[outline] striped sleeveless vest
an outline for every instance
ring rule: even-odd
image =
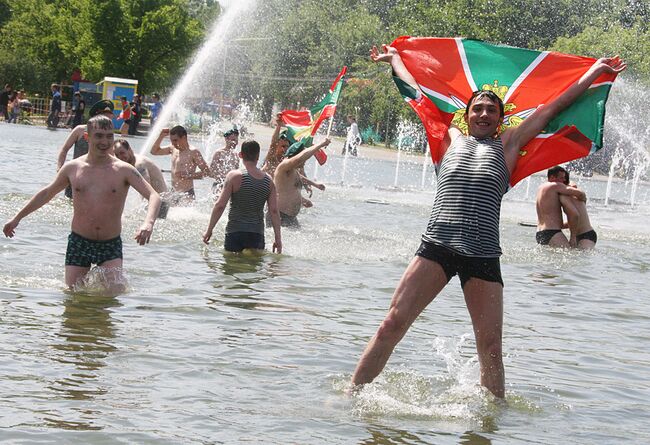
[[[505,160],[501,138],[477,139],[471,136],[458,136],[448,149],[441,162],[438,173],[438,184],[433,207],[426,231],[422,237],[423,241],[444,246],[461,255],[473,257],[499,257],[501,253],[499,237],[499,225],[501,201],[508,188],[509,174]]]
[[[271,181],[270,177],[266,175],[261,179],[257,179],[253,177],[247,172],[243,172],[241,185],[239,190],[233,193],[230,200],[230,207],[226,229],[226,233],[243,232],[250,232],[264,234],[264,206],[268,199],[270,193]]]

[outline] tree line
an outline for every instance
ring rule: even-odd
[[[460,36],[539,50],[553,50],[594,57],[619,54],[629,62],[629,74],[645,84],[650,78],[650,0],[367,0],[266,0],[258,1],[253,13],[242,19],[240,37],[227,43],[226,62],[205,75],[210,78],[205,87],[208,94],[222,94],[235,99],[259,99],[264,117],[269,119],[273,103],[288,107],[303,105],[309,107],[318,101],[343,65],[349,66],[349,73],[339,105],[340,113],[356,115],[362,128],[370,127],[383,137],[390,136],[400,118],[416,119],[393,86],[386,66],[373,64],[367,55],[372,44],[388,43],[400,35],[449,37]],[[106,75],[139,79],[142,92],[169,91],[208,32],[210,25],[221,13],[221,6],[213,0],[0,0],[0,80],[31,91],[45,91],[50,82],[68,78],[74,68],[79,68],[87,79],[97,81]]]

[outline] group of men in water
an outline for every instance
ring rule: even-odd
[[[387,314],[361,356],[351,380],[355,387],[371,382],[382,370],[396,346],[419,315],[456,274],[459,278],[474,330],[480,368],[480,383],[498,398],[505,396],[505,376],[502,359],[503,289],[499,258],[501,254],[499,235],[500,206],[522,147],[543,130],[554,117],[578,98],[602,73],[620,73],[627,66],[618,57],[599,60],[577,81],[555,100],[536,109],[522,124],[498,133],[504,118],[504,103],[493,91],[476,91],[468,101],[464,116],[468,135],[455,126],[450,127],[443,142],[444,155],[438,171],[438,186],[430,219],[420,245],[396,288]],[[53,182],[38,192],[3,228],[4,235],[11,238],[22,219],[42,206],[69,185],[72,191],[73,216],[66,257],[66,282],[71,288],[81,281],[93,263],[119,272],[122,262],[121,218],[128,190],[131,185],[149,202],[146,216],[134,239],[141,245],[148,243],[161,205],[160,195],[139,171],[147,171],[151,183],[158,176],[121,141],[113,143],[113,124],[100,103],[82,133],[87,140],[87,153],[63,164],[71,144],[66,143],[60,153],[57,174]],[[226,146],[216,152],[213,160],[221,169],[208,166],[198,151],[190,146],[185,129],[179,126],[162,130],[150,152],[155,155],[170,155],[172,160],[172,190],[186,201],[194,199],[193,180],[209,176],[215,179],[214,186],[219,195],[203,240],[209,243],[215,225],[230,201],[229,221],[226,230],[226,250],[264,247],[263,206],[268,206],[274,236],[273,251],[282,252],[280,224],[292,224],[304,202],[300,192],[303,185],[301,170],[306,160],[330,143],[329,139],[311,147],[289,146],[282,137],[278,122],[269,155],[262,169],[257,168],[260,148],[256,141],[246,141],[236,156],[237,133],[225,133]],[[555,169],[549,172],[549,182],[540,188],[537,201],[539,220],[537,237],[540,244],[580,246],[596,239],[584,206],[585,193],[570,185],[567,171]],[[395,48],[384,45],[382,50],[371,48],[371,60],[390,64],[394,74],[416,91],[419,87]],[[571,239],[562,238],[562,208],[567,213]],[[170,137],[171,145],[160,146],[165,137]],[[245,166],[237,170],[240,157]]]

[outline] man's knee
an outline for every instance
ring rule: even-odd
[[[502,343],[500,335],[491,335],[481,339],[477,339],[477,347],[479,355],[486,359],[493,360],[501,360],[502,356]]]
[[[384,341],[393,341],[398,340],[403,336],[404,332],[408,327],[408,320],[399,314],[395,309],[391,309],[386,317],[382,322],[378,330],[377,335],[378,339]]]

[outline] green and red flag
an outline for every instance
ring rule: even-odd
[[[401,94],[419,116],[426,130],[433,162],[438,165],[442,157],[441,142],[451,124],[466,132],[467,126],[463,118],[466,103],[475,90],[492,90],[504,101],[505,117],[500,131],[519,125],[541,105],[548,104],[574,84],[594,63],[596,59],[545,51],[537,51],[490,44],[481,41],[459,38],[418,38],[403,36],[396,39],[391,45],[397,49],[405,65],[420,87],[419,92],[395,77],[396,82]],[[605,109],[605,104],[616,74],[603,74],[570,106],[555,117],[540,134],[522,148],[515,170],[510,179],[511,186],[535,172],[585,156],[600,149],[602,145]]]
[[[302,143],[304,147],[310,147],[313,143],[313,138],[323,121],[331,117],[335,114],[337,102],[343,85],[342,79],[347,71],[347,66],[344,66],[339,74],[332,84],[328,92],[320,102],[308,110],[285,110],[281,112],[281,118],[284,124],[287,128],[287,135],[291,143]],[[326,153],[321,149],[316,153],[315,157],[321,165],[324,164],[327,158]]]

